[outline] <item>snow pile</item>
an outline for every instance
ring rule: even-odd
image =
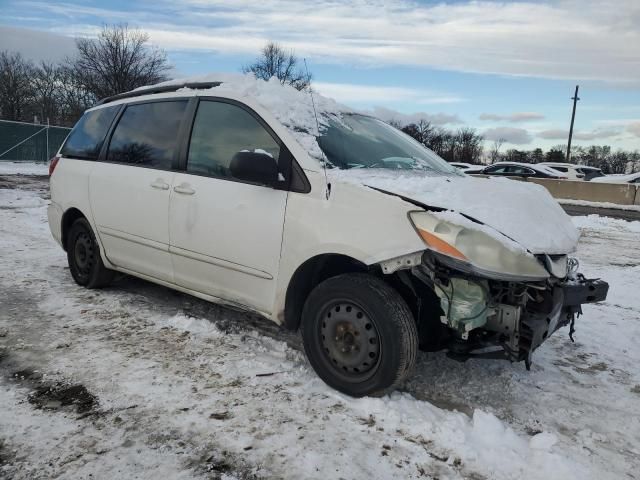
[[[48,175],[49,170],[48,163],[22,162],[14,162],[0,161],[0,175],[14,175],[18,174],[27,175]]]
[[[274,77],[267,81],[257,79],[251,74],[210,73],[210,74],[172,80],[155,85],[160,86],[178,85],[186,83],[209,82],[223,82],[220,86],[209,89],[212,94],[230,94],[241,97],[248,97],[256,101],[273,115],[285,126],[307,152],[316,159],[322,159],[322,153],[316,141],[319,126],[320,131],[327,126],[329,117],[338,118],[341,113],[352,112],[353,110],[315,92],[312,97],[308,91],[299,91],[289,85],[283,85]],[[137,90],[142,90],[149,87],[142,87]],[[203,93],[208,90],[198,90]]]
[[[402,431],[406,438],[427,446],[434,444],[443,452],[450,452],[448,463],[461,462],[472,466],[494,479],[509,478],[532,479],[559,479],[586,478],[587,474],[580,465],[553,451],[552,447],[557,443],[557,438],[554,434],[546,432],[539,433],[529,438],[518,434],[494,415],[480,410],[475,410],[471,418],[463,414],[440,409],[427,402],[420,401],[405,393],[395,393],[382,399],[366,398],[357,400],[349,399],[354,409],[362,415],[372,418],[387,431]],[[436,449],[432,453],[439,456],[440,451]]]
[[[432,207],[442,208],[464,214],[491,227],[524,247],[532,253],[565,254],[575,250],[579,235],[570,218],[553,198],[545,188],[539,185],[500,178],[476,178],[468,176],[435,176],[415,171],[407,172],[381,169],[360,169],[340,170],[332,169],[330,173],[332,181],[341,181],[364,185],[402,195]],[[514,243],[502,239],[503,243],[512,248]]]

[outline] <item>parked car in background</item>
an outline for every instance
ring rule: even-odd
[[[604,176],[600,168],[583,165],[578,165],[569,163],[553,162],[542,162],[536,165],[542,165],[550,167],[566,175],[569,180],[583,180],[588,181],[594,178]]]
[[[230,76],[228,80],[194,83],[170,82],[105,99],[83,115],[51,163],[49,223],[54,238],[67,253],[70,274],[78,285],[93,289],[109,284],[117,270],[211,301],[254,312],[296,332],[300,328],[306,357],[319,376],[331,387],[353,396],[381,395],[399,386],[414,368],[418,350],[448,350],[459,359],[484,356],[525,362],[529,368],[533,351],[562,326],[573,325],[582,304],[605,300],[608,284],[583,277],[573,256],[580,235],[569,217],[545,189],[523,182],[468,177],[407,135],[376,118],[336,107],[336,103],[319,95],[313,104],[307,92],[246,76]],[[324,127],[316,129],[315,109]],[[334,167],[324,171],[323,161]]]
[[[612,175],[607,175],[592,179],[592,182],[602,183],[625,184],[623,183],[634,184],[640,184],[640,171],[632,174]]]
[[[482,172],[486,167],[486,165],[473,165],[465,170],[464,169],[464,173],[469,175],[478,174],[482,173]]]
[[[459,170],[465,172],[470,169],[473,169],[474,167],[478,167],[477,165],[473,165],[468,163],[460,162],[450,162],[450,166],[451,165],[455,167]]]
[[[558,179],[567,179],[566,175],[548,166],[537,164],[529,164],[514,162],[499,162],[486,167],[479,171],[468,171],[465,173],[502,176],[523,177],[549,178]]]

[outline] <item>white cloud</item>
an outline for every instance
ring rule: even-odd
[[[458,117],[460,116],[454,114],[438,113],[415,112],[410,114],[402,113],[392,109],[380,106],[376,106],[369,110],[362,112],[367,113],[387,122],[394,122],[403,125],[407,125],[413,123],[418,123],[421,121],[425,121],[437,125],[458,124],[465,123]]]
[[[250,4],[228,0],[157,0],[152,11],[125,12],[131,24],[141,26],[150,33],[153,41],[170,50],[203,50],[252,54],[268,39],[277,40],[304,56],[321,61],[375,65],[401,65],[424,66],[450,70],[636,85],[640,84],[640,3],[636,0],[553,0],[546,3],[530,1],[515,2],[479,1],[421,4],[406,0],[369,0],[301,2],[297,0],[266,0]],[[76,5],[29,2],[30,8],[68,16],[61,28],[75,29],[84,17],[74,12]],[[100,17],[105,21],[119,20],[124,12],[101,8]]]
[[[57,62],[62,60],[67,56],[72,56],[75,52],[75,43],[72,38],[47,32],[28,29],[18,28],[0,25],[0,50],[7,50],[21,53],[26,58],[35,61]]]
[[[591,131],[573,131],[573,139],[578,140],[591,140],[608,138],[616,136],[620,133],[620,129],[610,128],[597,128]],[[537,133],[537,137],[547,139],[567,140],[569,132],[563,129],[551,129],[547,130],[544,130]]]
[[[507,127],[496,127],[484,131],[482,134],[486,140],[493,141],[503,140],[509,143],[516,145],[529,144],[533,138],[531,134],[526,130],[521,128]]]
[[[640,137],[640,121],[636,122],[634,122],[629,124],[627,127],[627,131],[637,137]]]
[[[321,94],[346,103],[352,102],[356,103],[363,102],[370,103],[404,102],[408,101],[420,104],[440,104],[460,102],[464,100],[456,95],[440,94],[433,91],[391,86],[382,86],[340,83],[314,82],[313,86]]]
[[[479,120],[494,121],[505,121],[515,123],[519,122],[523,122],[535,120],[541,120],[545,118],[543,114],[535,112],[514,112],[514,113],[507,115],[484,113],[479,116]]]

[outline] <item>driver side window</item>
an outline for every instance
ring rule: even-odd
[[[232,160],[238,153],[247,151],[266,154],[278,161],[280,150],[279,144],[259,122],[255,117],[241,107],[229,103],[203,100],[199,104],[192,131],[187,162],[187,172],[209,176],[233,178],[229,168]]]

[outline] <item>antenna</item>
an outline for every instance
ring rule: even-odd
[[[331,189],[331,183],[328,182],[328,178],[326,169],[326,165],[328,160],[325,155],[321,148],[320,148],[323,159],[323,167],[325,179],[326,187],[326,197],[327,201],[330,197]],[[317,137],[320,137],[319,127],[319,123],[316,109],[313,95],[313,91],[311,87],[309,87],[309,91],[312,102],[312,105],[314,113],[317,130]],[[306,58],[303,59],[305,66],[305,70],[308,78],[310,78]]]

